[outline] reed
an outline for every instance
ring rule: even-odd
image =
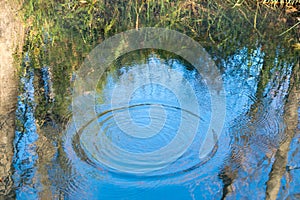
[[[297,16],[299,12],[299,0],[274,1],[260,0],[256,1],[246,0],[187,0],[125,0],[81,0],[77,1],[69,0],[20,0],[22,16],[27,28],[26,42],[24,49],[30,52],[34,61],[33,66],[37,71],[45,64],[51,67],[54,78],[54,88],[56,95],[56,100],[51,112],[61,121],[60,117],[65,115],[60,113],[68,113],[68,105],[71,101],[64,96],[70,93],[69,89],[72,72],[80,67],[80,65],[89,52],[98,44],[105,39],[117,33],[131,29],[136,29],[144,27],[163,27],[179,31],[186,34],[202,44],[208,52],[220,59],[235,53],[237,49],[247,46],[250,50],[260,44],[266,53],[265,73],[264,78],[268,78],[268,72],[273,63],[276,49],[280,48],[285,49],[286,59],[294,59],[299,53],[299,23]],[[50,38],[48,43],[45,43],[46,36]]]

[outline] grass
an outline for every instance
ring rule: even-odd
[[[105,39],[117,33],[131,29],[135,29],[143,27],[162,27],[172,29],[184,33],[198,41],[209,53],[221,59],[233,54],[239,49],[246,46],[250,49],[254,49],[260,44],[266,54],[263,76],[263,86],[269,78],[269,72],[273,65],[277,49],[284,49],[284,60],[294,60],[299,54],[299,40],[300,36],[299,29],[299,11],[298,0],[274,1],[260,0],[256,1],[246,0],[187,0],[103,0],[21,0],[21,12],[27,28],[24,51],[29,51],[33,61],[33,67],[38,71],[44,65],[50,66],[53,75],[56,98],[55,104],[48,107],[42,103],[44,101],[42,97],[37,100],[44,106],[37,110],[37,118],[44,118],[50,110],[56,121],[63,122],[67,120],[69,115],[70,96],[70,80],[73,71],[78,69],[86,56],[94,47]],[[41,84],[36,84],[41,88],[36,90],[39,97],[42,92]],[[36,82],[41,83],[41,79]]]

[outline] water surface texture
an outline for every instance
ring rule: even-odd
[[[215,137],[215,147],[204,157],[200,156],[199,151],[210,124],[212,115],[211,102],[211,95],[219,91],[209,91],[206,80],[187,62],[174,54],[162,51],[141,50],[127,54],[116,60],[98,81],[96,93],[92,95],[87,92],[84,96],[92,96],[95,101],[94,110],[97,116],[79,128],[73,120],[69,122],[66,129],[62,131],[62,141],[52,158],[43,168],[36,164],[36,159],[28,161],[28,170],[18,163],[27,158],[19,154],[36,156],[35,144],[29,150],[20,144],[28,145],[25,135],[35,134],[34,115],[26,118],[23,136],[16,143],[15,165],[16,171],[14,177],[18,199],[30,199],[43,194],[42,190],[48,190],[54,199],[104,199],[184,199],[219,199],[223,198],[232,199],[248,198],[261,199],[266,197],[267,184],[274,160],[276,150],[284,139],[285,122],[283,117],[284,111],[284,103],[288,91],[293,63],[277,63],[278,68],[272,69],[272,79],[260,90],[258,83],[264,60],[264,54],[259,47],[249,53],[247,47],[237,51],[235,55],[222,61],[223,70],[222,77],[226,94],[226,119],[220,137]],[[288,175],[283,177],[282,185],[290,184],[290,191],[295,191],[298,183],[289,179],[291,175],[295,177],[298,169],[297,148],[297,136],[292,140],[292,148],[287,165]],[[33,74],[29,71],[24,80],[24,90],[32,91],[31,84]],[[52,84],[48,77],[47,68],[42,69],[45,88]],[[29,92],[26,105],[32,106],[33,96]],[[289,192],[283,188],[279,191],[281,196],[290,196]],[[18,111],[22,121],[22,102],[20,98]],[[26,113],[32,113],[33,107],[29,107]],[[256,191],[255,198],[252,193],[254,189]]]
[[[128,0],[124,1],[90,0],[27,0],[21,2],[17,9],[24,22],[24,42],[15,55],[19,81],[16,110],[12,110],[16,115],[14,132],[0,135],[1,147],[6,154],[0,157],[0,199],[40,199],[144,200],[258,199],[300,199],[300,131],[299,121],[300,117],[299,14],[300,6],[296,1],[268,1],[232,0],[182,1]],[[11,135],[13,148],[8,148],[6,135]],[[6,122],[0,121],[1,131]]]
[[[16,130],[13,179],[17,199],[46,199],[50,197],[54,199],[137,199],[242,199],[246,198],[265,199],[274,181],[272,171],[276,170],[276,160],[280,159],[276,152],[283,147],[290,138],[291,148],[287,155],[287,163],[285,164],[278,195],[281,198],[297,198],[299,162],[299,134],[292,138],[288,136],[287,127],[289,123],[285,117],[286,109],[285,105],[288,97],[294,63],[280,60],[280,49],[276,54],[274,66],[270,72],[270,77],[265,84],[261,84],[261,75],[266,57],[260,45],[255,49],[241,48],[233,55],[221,60],[218,65],[225,93],[225,106],[226,114],[221,133],[215,133],[215,127],[224,121],[211,121],[213,114],[222,116],[219,110],[213,108],[212,100],[222,95],[218,87],[209,87],[210,80],[203,76],[188,62],[179,56],[166,51],[146,49],[130,52],[116,59],[101,77],[97,79],[96,90],[86,91],[76,97],[76,101],[81,103],[83,109],[88,108],[94,113],[91,117],[88,110],[67,123],[66,127],[60,128],[51,120],[51,115],[46,114],[47,123],[39,129],[36,125],[35,110],[40,107],[34,103],[37,96],[34,82],[36,73],[41,74],[41,84],[44,92],[42,96],[49,107],[55,101],[51,72],[47,64],[38,71],[30,68],[31,63],[30,54],[25,54],[23,63],[24,75],[21,80],[20,94],[18,98],[17,120],[18,126]],[[201,154],[201,149],[211,126],[213,134],[213,147],[205,154]],[[47,143],[44,134],[50,139],[51,143]],[[95,103],[90,105],[90,98]]]
[[[216,177],[224,159],[229,152],[229,137],[222,136],[224,147],[218,151],[218,144],[205,158],[200,158],[199,150],[210,123],[211,113],[211,106],[210,93],[204,81],[196,69],[177,58],[162,59],[158,54],[152,53],[142,59],[133,60],[124,64],[116,63],[112,70],[108,71],[103,80],[99,80],[95,110],[97,114],[97,118],[82,127],[76,133],[76,124],[70,123],[65,138],[65,149],[70,150],[66,153],[72,168],[79,174],[82,180],[75,180],[79,185],[80,190],[74,191],[69,187],[68,192],[69,197],[73,198],[84,191],[94,190],[89,198],[109,199],[114,198],[124,198],[124,194],[130,199],[140,199],[141,195],[146,199],[151,199],[155,194],[157,199],[163,199],[167,197],[183,199],[189,197],[188,185],[196,180],[200,181],[209,173]],[[99,132],[93,132],[91,126],[100,126]],[[175,189],[182,191],[174,196]],[[92,180],[94,184],[87,184]]]

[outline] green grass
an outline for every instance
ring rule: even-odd
[[[54,105],[37,110],[37,118],[44,118],[50,110],[55,119],[60,122],[66,121],[69,115],[70,93],[70,81],[72,72],[78,69],[86,56],[94,47],[105,39],[117,33],[131,29],[135,29],[143,27],[162,27],[172,29],[184,33],[198,41],[210,53],[219,58],[224,58],[235,53],[237,49],[246,46],[250,49],[256,48],[260,43],[266,55],[262,77],[262,85],[266,84],[269,77],[269,71],[272,67],[274,61],[275,53],[278,48],[285,49],[284,54],[285,60],[292,60],[299,55],[295,47],[299,44],[299,22],[296,17],[298,12],[286,12],[297,8],[297,0],[278,1],[222,0],[129,0],[125,1],[121,0],[23,0],[21,11],[27,32],[24,51],[29,51],[33,61],[33,66],[37,71],[44,65],[50,65],[54,80],[54,90],[56,95]],[[37,88],[39,97],[42,90]],[[43,99],[37,98],[42,105]],[[52,39],[45,43],[46,38]],[[37,83],[42,82],[37,79]]]

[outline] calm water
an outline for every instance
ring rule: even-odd
[[[59,131],[50,123],[37,132],[33,111],[36,107],[34,100],[33,72],[29,70],[21,81],[24,86],[19,98],[17,114],[19,119],[24,126],[22,130],[16,132],[14,163],[15,171],[13,177],[15,183],[17,199],[51,198],[56,199],[195,199],[241,199],[245,198],[264,199],[271,169],[275,159],[275,152],[285,138],[284,104],[287,97],[293,63],[286,63],[276,59],[268,82],[263,88],[258,85],[265,56],[259,47],[251,52],[246,48],[236,51],[235,55],[222,60],[220,67],[226,98],[226,115],[222,131],[219,136],[214,137],[214,146],[204,157],[199,154],[210,126],[218,126],[211,123],[213,114],[218,114],[219,110],[212,107],[212,99],[223,95],[217,88],[208,89],[207,80],[194,68],[185,61],[170,53],[167,58],[160,52],[145,51],[141,53],[132,52],[126,62],[120,58],[99,80],[95,93],[86,93],[78,99],[84,103],[86,98],[93,98],[96,103],[92,105],[96,117],[87,121],[82,114],[82,124],[72,119],[64,130]],[[291,149],[288,155],[288,169],[283,178],[279,194],[280,198],[288,197],[297,198],[300,184],[299,164],[299,135],[292,140]],[[41,71],[44,82],[46,99],[50,102],[55,100],[51,93],[51,77],[46,66]],[[51,139],[52,143],[43,145],[36,143],[39,131],[47,134],[50,138],[59,132],[62,138]],[[39,159],[42,151],[48,159]]]

